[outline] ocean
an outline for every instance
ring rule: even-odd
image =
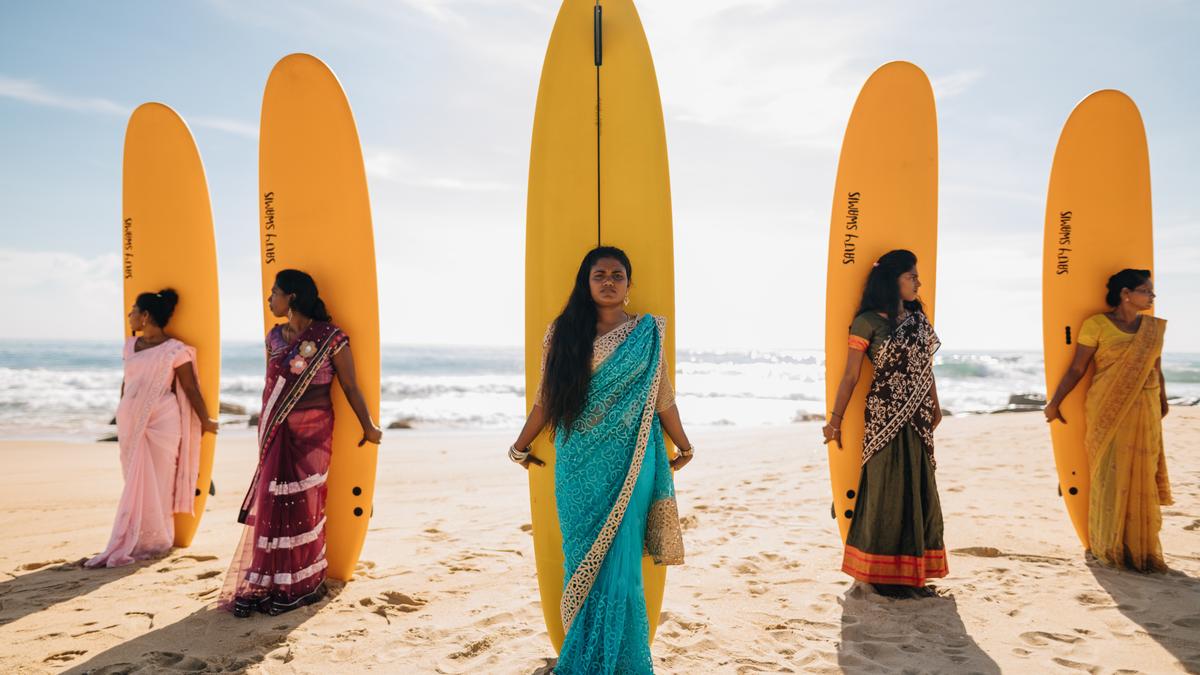
[[[417,428],[516,429],[523,423],[525,389],[520,348],[384,345],[382,352],[382,424],[405,420]],[[0,345],[0,436],[11,438],[93,437],[113,432],[108,423],[116,410],[121,382],[120,343],[107,341],[74,342],[1,340]],[[824,409],[823,353],[819,350],[678,350],[677,357],[676,395],[684,422],[690,425],[753,426],[787,424],[821,414]],[[1011,396],[1044,393],[1041,355],[1036,352],[959,352],[943,350],[934,364],[942,406],[954,414],[984,413],[1008,408]],[[239,342],[223,344],[221,402],[255,412],[260,405],[265,357],[260,343]],[[1164,372],[1170,396],[1191,403],[1200,397],[1200,354],[1164,355]],[[246,426],[247,414],[224,414],[221,421],[228,426]]]

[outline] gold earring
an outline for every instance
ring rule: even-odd
[[[623,302],[626,307],[630,304],[630,299],[628,295],[624,298]]]
[[[287,316],[289,320],[293,319],[294,314],[292,308],[289,307],[287,314]]]

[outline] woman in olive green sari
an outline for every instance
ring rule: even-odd
[[[882,256],[870,271],[859,310],[850,330],[847,365],[835,399],[830,422],[823,429],[825,441],[841,443],[841,420],[858,380],[864,356],[874,365],[874,375],[866,404],[862,464],[854,516],[847,536],[842,570],[860,582],[869,583],[883,596],[906,598],[933,595],[925,581],[948,575],[941,508],[936,485],[933,434],[942,419],[932,369],[933,356],[940,345],[917,294],[920,284],[914,253],[897,249]]]

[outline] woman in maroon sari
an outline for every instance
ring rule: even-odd
[[[311,276],[295,269],[278,272],[268,302],[273,315],[289,319],[269,332],[266,339],[268,366],[259,431],[260,460],[238,519],[247,526],[224,584],[219,604],[241,618],[255,610],[274,615],[318,601],[324,594],[326,480],[330,464],[334,421],[330,391],[335,375],[363,429],[362,443],[380,443],[382,433],[371,418],[357,383],[348,336],[332,323]]]

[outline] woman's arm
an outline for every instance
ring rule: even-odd
[[[1045,408],[1044,412],[1047,422],[1051,422],[1057,419],[1065,424],[1067,422],[1060,412],[1059,407],[1064,398],[1071,393],[1086,372],[1096,350],[1095,346],[1077,344],[1073,360],[1068,370],[1061,380],[1054,395]]]
[[[683,452],[692,446],[683,427],[677,405],[673,404],[665,410],[658,412],[660,425],[675,446]],[[681,453],[671,463],[672,469],[679,470],[691,461],[693,454],[685,455]]]
[[[210,417],[204,400],[195,377],[193,364],[189,361],[175,368],[175,373],[178,384],[182,389],[200,420],[202,425],[202,432],[217,434],[219,423]]]
[[[1161,416],[1164,417],[1168,414],[1169,410],[1168,398],[1165,388],[1165,378],[1163,374],[1161,363],[1161,356],[1156,361],[1156,365],[1155,366],[1157,370],[1160,388],[1160,394]]]
[[[854,349],[849,349],[846,364],[836,395],[829,422],[823,428],[824,444],[835,441],[841,449],[841,432],[840,428],[843,415],[859,379],[864,352]]]
[[[933,428],[935,429],[939,426],[943,416],[942,413],[936,385],[936,377],[934,377],[931,382],[931,394],[934,408],[933,413]]]
[[[382,431],[373,421],[362,394],[357,385],[356,373],[350,345],[347,344],[333,356],[333,364],[339,383],[363,430],[363,437],[358,444],[360,447],[367,442],[379,444],[382,437]]]
[[[532,445],[538,434],[542,431],[546,424],[545,410],[540,403],[535,403],[530,412],[513,446],[519,450],[524,450]],[[526,469],[531,463],[540,466],[544,466],[544,461],[530,454],[522,464]]]

